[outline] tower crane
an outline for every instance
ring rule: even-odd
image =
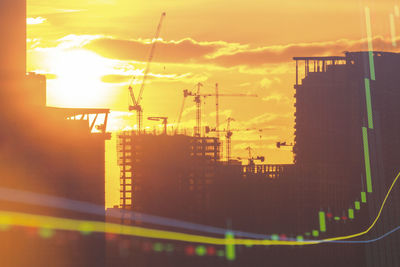
[[[220,96],[229,97],[257,97],[257,95],[255,94],[219,94],[218,89],[218,84],[216,84],[216,93],[214,94],[202,94],[200,93],[200,89],[203,85],[200,83],[197,84],[197,90],[196,92],[192,92],[186,89],[183,91],[184,99],[189,96],[193,96],[194,97],[194,101],[196,104],[196,119],[195,136],[201,137],[201,97],[205,98],[206,97],[212,96],[216,96],[216,114],[217,120],[216,131],[218,134],[219,130],[219,106],[218,99]],[[183,109],[184,102],[183,101],[182,107],[180,113],[178,117],[178,125],[179,125]]]
[[[168,117],[149,117],[146,119],[154,121],[158,121],[162,120],[162,121],[164,128],[163,134],[165,134],[166,136],[167,132],[167,123]]]
[[[293,144],[292,143],[288,144],[287,144],[286,140],[285,142],[281,142],[280,141],[276,142],[276,147],[279,148],[280,148],[284,146],[293,146]]]
[[[201,118],[201,100],[200,89],[203,84],[199,83],[197,85],[197,92],[193,93],[188,90],[187,89],[183,90],[183,101],[178,116],[177,125],[175,131],[175,135],[178,131],[181,120],[185,104],[185,101],[188,96],[193,96],[195,97],[194,101],[196,104],[196,119],[195,136],[200,136],[200,132]]]
[[[235,121],[235,119],[230,117],[228,117],[227,120],[227,128],[223,130],[217,130],[216,128],[212,129],[210,129],[207,125],[206,128],[206,133],[213,132],[219,133],[220,132],[225,132],[226,144],[226,155],[227,161],[228,163],[231,157],[231,138],[233,134],[233,130],[230,127],[231,121]]]
[[[254,160],[261,160],[259,161],[263,162],[265,161],[265,157],[263,156],[255,156],[257,157],[252,156],[252,150],[253,150],[250,146],[245,149],[248,150],[249,155],[248,159],[249,163],[247,164],[252,165],[254,165]]]
[[[216,104],[216,128],[217,138],[219,139],[220,135],[219,137],[219,92],[218,83],[216,83],[215,88]]]
[[[215,94],[214,94],[216,98],[216,127],[217,137],[219,138],[219,101],[219,96],[240,96],[253,97],[257,97],[257,94],[219,94],[219,87],[217,82],[215,85]],[[212,96],[211,93],[210,95],[206,95],[208,96]]]
[[[194,101],[196,104],[196,121],[195,136],[200,137],[201,133],[201,99],[200,88],[204,85],[200,83],[198,83],[197,87],[197,91],[194,95]],[[184,94],[185,96],[185,93]]]
[[[180,124],[183,112],[187,95],[184,94],[183,100],[181,106],[178,116],[178,117],[175,130],[174,133],[177,134],[179,129]]]
[[[260,137],[261,139],[261,134],[264,129],[271,129],[269,128],[258,128],[254,127],[248,128],[237,128],[231,129],[230,127],[230,123],[231,121],[235,121],[236,120],[232,118],[228,118],[227,128],[222,130],[218,130],[215,128],[211,128],[207,126],[205,131],[206,133],[213,132],[225,132],[226,142],[226,151],[227,159],[228,163],[231,158],[231,138],[233,134],[234,131],[251,131],[256,130],[260,133]],[[263,162],[265,158],[260,156],[255,157],[255,158],[250,155],[248,159],[249,161],[260,160]],[[239,158],[237,159],[241,159],[243,158]],[[251,153],[251,151],[248,152]]]
[[[135,97],[132,86],[134,81],[135,77],[133,77],[130,84],[128,88],[132,102],[132,105],[129,106],[129,111],[136,111],[137,117],[137,121],[138,131],[140,134],[142,127],[142,122],[143,110],[141,104],[142,97],[146,80],[147,80],[148,74],[150,70],[150,66],[153,59],[154,54],[156,46],[157,40],[159,37],[161,29],[162,23],[166,14],[167,13],[163,12],[160,19],[153,41],[150,51],[145,70],[144,72],[142,81],[138,95]]]
[[[230,117],[228,117],[227,122],[226,136],[226,148],[227,162],[229,163],[231,155],[231,138],[233,134],[233,133],[230,129],[230,122],[233,121],[234,121],[234,119]]]

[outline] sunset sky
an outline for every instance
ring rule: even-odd
[[[287,0],[283,1],[255,0],[242,1],[230,0],[177,1],[157,0],[140,1],[132,0],[57,0],[28,0],[28,38],[27,43],[28,70],[46,74],[48,79],[47,104],[51,106],[74,107],[95,107],[110,108],[112,112],[108,130],[115,131],[133,127],[136,122],[136,115],[128,113],[129,96],[127,87],[133,74],[138,78],[133,90],[138,90],[154,34],[162,12],[167,12],[160,34],[161,40],[157,47],[143,97],[144,116],[167,116],[171,128],[176,121],[183,97],[182,91],[186,89],[193,90],[198,81],[203,83],[202,93],[214,93],[215,83],[219,83],[220,93],[234,93],[257,94],[259,98],[245,97],[220,97],[221,129],[226,127],[226,118],[233,117],[232,128],[252,130],[234,132],[232,139],[233,153],[235,157],[247,158],[246,147],[251,146],[254,155],[265,155],[267,163],[292,163],[291,148],[276,149],[276,141],[293,142],[295,64],[291,57],[298,56],[311,56],[342,55],[343,51],[367,50],[365,7],[370,9],[374,50],[395,51],[400,44],[396,32],[400,32],[400,18],[396,0],[367,1],[343,0],[330,1],[312,0]],[[107,146],[107,206],[118,204],[118,169],[116,165],[115,140],[111,140]],[[203,126],[215,127],[215,98],[207,97],[203,106]],[[192,99],[187,99],[182,121],[184,127],[193,128],[195,121],[195,109]],[[144,120],[145,127],[161,127],[158,123]]]

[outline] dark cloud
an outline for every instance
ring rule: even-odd
[[[188,38],[176,42],[172,41],[159,41],[157,45],[157,49],[154,61],[158,62],[173,63],[181,63],[210,64],[227,67],[243,66],[254,67],[259,67],[264,65],[290,62],[294,56],[321,56],[334,55],[338,56],[343,55],[343,51],[359,51],[367,49],[367,42],[365,39],[361,40],[349,40],[343,39],[335,41],[306,43],[282,45],[267,46],[251,49],[244,45],[225,43],[227,42],[198,42],[192,39]],[[146,61],[148,56],[151,44],[138,40],[122,40],[107,38],[101,38],[92,41],[84,47],[91,50],[101,55],[110,58],[124,60]],[[373,46],[375,50],[390,51],[395,51],[392,45],[392,41],[378,36],[373,39]]]
[[[177,42],[169,41],[171,42],[159,41],[157,43],[157,49],[153,61],[158,62],[175,63],[173,62],[182,63],[198,62],[206,55],[216,52],[220,48],[224,46],[222,43],[215,42],[211,43],[200,43],[190,39],[184,39]],[[147,61],[148,55],[152,44],[137,40],[123,40],[107,38],[101,38],[93,41],[86,45],[85,48],[89,49],[105,57],[122,60]]]
[[[367,41],[365,40],[352,41],[343,39],[343,40],[328,42],[293,44],[282,46],[276,46],[257,48],[258,49],[240,51],[236,53],[217,57],[213,60],[214,64],[229,67],[241,65],[257,67],[267,64],[290,62],[294,56],[342,56],[344,51],[356,51],[367,50]],[[392,41],[377,37],[373,41],[374,50],[393,51]]]

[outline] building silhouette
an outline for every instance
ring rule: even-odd
[[[294,150],[296,167],[304,181],[300,191],[308,192],[320,206],[338,210],[346,210],[354,207],[354,201],[363,202],[362,195],[364,195],[365,208],[358,212],[353,224],[348,224],[334,231],[336,235],[346,233],[355,233],[367,228],[376,216],[388,189],[399,171],[400,161],[400,144],[397,136],[400,130],[398,118],[400,110],[398,103],[400,96],[399,86],[400,80],[397,71],[400,65],[400,55],[396,53],[373,51],[369,52],[345,52],[344,57],[295,57],[296,65],[296,89],[295,140]],[[399,239],[399,234],[394,234],[382,241],[353,250],[356,261],[347,261],[359,266],[398,266],[400,259],[394,245]],[[395,188],[388,204],[383,211],[382,216],[375,229],[368,237],[372,239],[395,228],[399,222],[400,209],[398,205],[399,190]],[[300,72],[305,76],[299,84]],[[340,216],[348,216],[347,213]]]
[[[26,72],[26,0],[6,0],[0,2],[0,35],[2,39],[0,46],[0,143],[0,188],[28,192],[97,204],[105,207],[105,147],[105,141],[111,136],[105,132],[109,110],[105,109],[86,109],[56,108],[46,106],[46,76]],[[47,240],[39,237],[39,229],[31,229],[35,237],[28,235],[27,231],[13,226],[10,230],[1,233],[0,256],[2,260],[1,266],[104,266],[105,249],[104,244],[104,236],[94,234],[89,236],[77,235],[67,242],[70,233],[59,231],[54,238]],[[92,215],[70,210],[49,207],[46,202],[39,205],[0,199],[0,210],[76,219],[104,221],[104,214]],[[90,119],[89,114],[99,115],[96,121]]]
[[[366,229],[375,217],[386,193],[398,170],[400,148],[396,136],[400,129],[397,120],[400,108],[397,103],[400,97],[397,87],[400,83],[396,70],[400,64],[400,54],[384,52],[346,52],[344,56],[326,57],[296,57],[295,116],[294,165],[249,164],[242,166],[222,162],[218,156],[218,140],[212,141],[212,155],[200,155],[204,161],[193,161],[193,144],[200,137],[171,136],[129,132],[122,132],[119,136],[118,148],[121,171],[121,208],[209,225],[259,233],[269,233],[279,239],[300,236],[306,239],[316,239],[353,234]],[[267,261],[273,266],[395,266],[400,259],[395,251],[399,236],[395,234],[385,240],[370,244],[322,244],[317,246],[291,247],[271,247],[266,251],[260,248],[238,249],[237,260],[228,264],[235,266],[254,266]],[[365,237],[372,239],[393,229],[399,221],[399,209],[396,203],[400,193],[396,189],[375,230]],[[156,266],[162,263],[166,266],[174,266],[178,262],[166,262],[164,256],[145,256],[141,251],[125,258],[126,265],[140,257],[142,266]],[[207,259],[192,259],[184,264],[194,266],[224,266],[229,262],[211,261]],[[122,223],[135,224],[139,221],[128,217]],[[189,166],[196,166],[196,176],[188,170]],[[210,176],[204,169],[212,170]],[[198,196],[200,201],[191,201]]]

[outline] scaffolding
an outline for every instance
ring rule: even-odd
[[[163,214],[176,217],[180,217],[184,213],[194,219],[206,208],[209,202],[209,186],[213,184],[216,174],[217,163],[219,159],[219,142],[217,138],[211,137],[193,137],[182,135],[167,135],[139,134],[134,131],[119,132],[117,141],[118,163],[120,170],[120,208],[162,215]]]
[[[293,164],[254,164],[250,165],[243,165],[241,170],[243,178],[244,177],[250,177],[255,175],[273,179],[279,178],[291,171],[293,170]]]
[[[301,74],[299,67],[299,62],[304,62],[304,76],[303,78],[307,77],[310,73],[310,72],[315,73],[325,73],[329,67],[329,66],[342,65],[347,64],[346,57],[336,56],[330,56],[326,57],[293,57],[293,61],[294,59],[296,63],[296,80],[295,89],[299,84],[299,79]]]

